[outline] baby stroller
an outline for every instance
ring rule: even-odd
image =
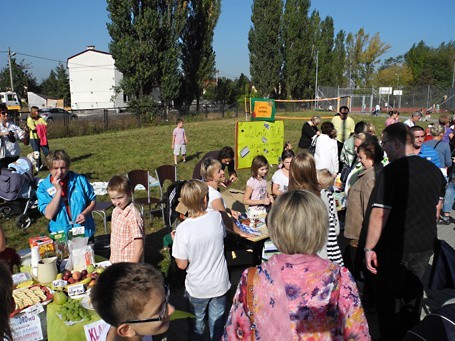
[[[35,178],[33,172],[33,166],[30,160],[24,157],[20,157],[17,161],[8,165],[8,168],[1,169],[0,174],[0,198],[4,200],[4,203],[0,204],[0,218],[4,218],[8,219],[17,216],[16,221],[16,226],[21,229],[25,229],[29,227],[32,221],[30,215],[31,210],[36,209],[37,205],[36,189],[37,187]]]

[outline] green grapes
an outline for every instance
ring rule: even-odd
[[[87,322],[91,320],[91,316],[87,309],[82,306],[78,300],[69,299],[66,303],[62,305],[58,312],[59,316],[60,315],[62,320],[66,322],[78,322],[82,320]]]

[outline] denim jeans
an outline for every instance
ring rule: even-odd
[[[49,154],[49,149],[48,145],[44,146],[41,146],[40,144],[40,140],[38,139],[30,139],[30,144],[34,152],[35,151],[40,152],[40,148],[41,148],[45,157]],[[41,155],[38,161],[39,163],[40,166],[41,164]]]
[[[196,317],[192,323],[192,331],[191,340],[203,340],[205,325],[205,319],[207,308],[208,306],[208,318],[210,334],[210,340],[220,340],[223,334],[224,328],[224,321],[223,317],[225,309],[227,293],[221,296],[212,298],[197,298],[190,296],[188,292],[185,293],[188,298],[191,306],[191,311]]]
[[[444,213],[449,213],[452,211],[452,207],[454,202],[455,196],[455,183],[449,181],[446,188],[446,191],[444,199],[443,209],[442,209]]]

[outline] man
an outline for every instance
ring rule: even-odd
[[[411,117],[403,122],[406,125],[411,128],[421,119],[422,115],[423,114],[417,111],[413,113]]]
[[[0,160],[0,168],[8,167],[9,164],[15,162],[19,158],[21,150],[18,141],[25,137],[25,132],[20,128],[16,125],[8,121],[8,111],[6,106],[3,102],[0,105],[0,128],[1,148],[4,148],[5,152],[3,156]]]
[[[339,143],[339,151],[341,151],[342,145],[346,139],[350,137],[350,135],[354,132],[355,124],[354,120],[350,117],[348,117],[349,112],[349,108],[346,106],[341,106],[340,109],[339,115],[333,117],[332,122],[334,126],[337,131],[337,139]],[[340,146],[341,143],[341,148]]]
[[[206,153],[196,165],[193,172],[193,179],[201,179],[200,171],[201,165],[204,159],[209,158],[217,159],[221,163],[223,172],[227,168],[229,175],[229,179],[222,185],[226,186],[233,182],[237,180],[237,174],[234,165],[234,151],[230,146],[225,146],[220,150],[216,150]]]
[[[423,292],[422,277],[433,252],[433,243],[437,235],[436,223],[437,206],[441,206],[444,194],[445,180],[438,168],[426,160],[414,154],[413,135],[403,123],[396,123],[385,128],[382,137],[382,145],[388,156],[391,163],[385,167],[379,178],[375,193],[369,223],[365,251],[366,265],[369,271],[377,276],[377,307],[381,339],[388,340],[401,339],[406,331],[419,322]]]
[[[415,154],[433,163],[437,168],[442,168],[441,161],[439,157],[438,152],[433,148],[423,145],[425,138],[425,131],[422,127],[418,126],[414,126],[411,128],[414,138],[414,144],[413,142],[414,154]]]

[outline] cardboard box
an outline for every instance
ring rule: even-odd
[[[29,242],[30,248],[37,246],[39,247],[39,252],[41,259],[45,255],[49,256],[50,255],[55,255],[54,242],[52,239],[46,236],[39,236],[35,237],[31,237],[29,238]]]

